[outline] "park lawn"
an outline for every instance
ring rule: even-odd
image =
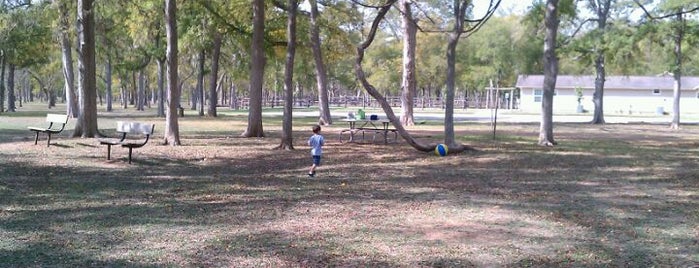
[[[442,157],[414,150],[402,141],[386,145],[377,143],[338,143],[340,124],[322,129],[326,139],[325,156],[315,178],[305,176],[311,160],[306,143],[313,118],[295,118],[294,151],[273,150],[280,143],[281,117],[265,117],[265,138],[241,138],[247,116],[238,113],[224,114],[218,118],[200,118],[189,113],[180,120],[182,147],[162,146],[163,119],[132,113],[99,114],[100,129],[109,134],[116,120],[132,120],[156,123],[156,137],[145,147],[134,150],[134,165],[126,164],[126,150],[114,147],[111,160],[106,160],[106,149],[93,139],[69,138],[74,122],[70,123],[67,131],[52,139],[53,146],[33,145],[33,135],[25,126],[43,124],[43,113],[21,112],[0,118],[0,266],[41,267],[51,266],[208,267],[354,267],[574,266],[647,267],[691,267],[699,264],[699,126],[686,126],[675,132],[663,125],[615,124],[599,126],[584,124],[556,124],[554,133],[559,145],[553,148],[536,147],[538,124],[500,124],[494,140],[489,124],[461,123],[455,125],[458,139],[478,150]],[[421,141],[440,142],[443,128],[437,121],[409,128]]]

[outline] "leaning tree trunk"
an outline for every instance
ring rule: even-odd
[[[93,138],[99,136],[97,120],[96,87],[95,39],[94,8],[94,0],[78,0],[78,29],[79,49],[78,65],[79,71],[78,87],[79,89],[79,107],[80,111],[73,135],[75,137],[79,136],[83,138]]]
[[[557,11],[558,7],[558,0],[547,0],[545,18],[545,33],[543,61],[544,65],[544,76],[541,120],[538,144],[544,146],[552,146],[556,144],[553,134],[553,122],[552,118],[553,110],[553,97],[555,89],[558,70],[558,61],[555,49],[556,45],[556,39],[559,22]]]
[[[319,35],[320,29],[319,31],[318,18],[319,14],[317,6],[317,0],[309,0],[311,8],[311,28],[310,32],[311,36],[311,46],[315,62],[316,77],[318,93],[319,109],[320,115],[319,120],[319,124],[324,125],[332,125],[332,120],[330,112],[329,103],[327,84],[327,73],[325,64],[322,57],[321,42]]]
[[[266,59],[264,52],[264,33],[265,11],[265,0],[253,0],[253,29],[251,49],[251,68],[250,77],[249,100],[249,109],[247,129],[243,132],[241,136],[246,137],[264,137],[262,121],[262,98],[263,88],[264,70]]]
[[[413,19],[412,14],[411,5],[409,0],[401,0],[402,13],[403,37],[403,64],[402,83],[401,106],[401,114],[400,118],[401,122],[404,126],[414,126],[413,104],[413,100],[417,85],[416,74],[416,66],[415,62],[416,54],[416,40],[417,28]]]
[[[287,36],[287,48],[284,75],[284,107],[281,142],[277,149],[293,150],[293,117],[292,115],[294,103],[293,94],[293,72],[296,48],[296,23],[297,9],[298,5],[297,0],[288,0],[288,9]]]
[[[420,143],[409,134],[393,111],[390,105],[377,89],[367,80],[366,75],[363,69],[362,64],[366,49],[370,46],[374,39],[380,22],[391,7],[397,0],[389,0],[386,4],[380,8],[372,24],[371,29],[365,41],[357,47],[357,57],[355,63],[355,70],[357,78],[368,93],[377,100],[389,120],[401,137],[411,146],[418,150],[427,152],[434,150],[437,144],[424,144]]]
[[[166,46],[167,78],[168,93],[167,100],[168,104],[166,114],[166,122],[164,138],[164,144],[168,144],[172,146],[176,146],[181,145],[179,134],[178,115],[177,113],[180,100],[180,90],[178,86],[178,49],[177,51],[178,42],[176,18],[176,0],[165,0],[165,21],[167,45]]]

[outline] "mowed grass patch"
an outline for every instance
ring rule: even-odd
[[[699,263],[698,171],[697,126],[685,126],[676,132],[659,125],[618,125],[556,124],[554,134],[560,145],[550,148],[536,146],[538,124],[499,124],[494,140],[490,124],[458,123],[456,129],[458,140],[478,150],[445,157],[416,151],[402,141],[395,143],[339,143],[338,136],[342,123],[322,128],[326,138],[325,155],[315,178],[305,176],[311,160],[307,141],[314,118],[294,118],[294,150],[273,150],[280,143],[281,117],[264,117],[265,138],[241,138],[248,117],[224,114],[216,119],[187,115],[180,120],[182,147],[161,145],[164,118],[100,114],[100,129],[113,128],[116,120],[132,120],[156,123],[156,137],[143,148],[134,150],[134,165],[126,163],[127,151],[114,147],[111,160],[106,160],[106,149],[93,139],[69,138],[70,131],[52,139],[53,146],[33,145],[33,134],[25,126],[43,120],[43,116],[0,116],[0,263],[10,266],[198,266],[279,267],[371,266],[394,267],[537,266],[688,267]],[[420,141],[441,142],[443,127],[435,123],[409,128]]]

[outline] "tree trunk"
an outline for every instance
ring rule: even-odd
[[[296,25],[297,9],[298,5],[297,0],[288,0],[287,44],[286,60],[284,74],[284,109],[282,127],[283,127],[281,140],[278,149],[293,150],[293,115],[292,117],[294,103],[293,94],[294,90],[293,81],[293,72],[296,47]]]
[[[137,97],[137,110],[140,111],[144,111],[145,101],[146,103],[145,84],[145,76],[144,69],[140,69],[138,72],[138,76]]]
[[[198,106],[197,103],[198,94],[196,85],[195,87],[190,87],[189,92],[190,92],[189,96],[190,104],[190,110],[196,111]]]
[[[450,149],[456,147],[456,143],[454,137],[454,88],[456,85],[455,78],[456,80],[456,46],[459,42],[459,39],[463,30],[463,19],[465,16],[466,8],[466,4],[459,1],[454,1],[461,4],[461,6],[455,7],[454,10],[458,14],[454,14],[455,22],[453,32],[449,34],[449,40],[447,44],[447,68],[446,91],[447,97],[444,115],[444,142]]]
[[[7,76],[7,111],[10,112],[16,112],[16,108],[15,104],[16,100],[15,93],[14,79],[15,75],[15,66],[14,64],[10,64],[8,65]]]
[[[217,105],[218,99],[217,95],[218,83],[217,84],[218,76],[219,62],[220,54],[222,39],[222,34],[216,30],[215,30],[213,41],[211,68],[208,99],[209,103],[208,104],[207,116],[212,117],[217,117]]]
[[[229,93],[229,108],[232,109],[237,110],[239,109],[237,95],[237,87],[234,80],[232,78],[231,81]]]
[[[62,57],[64,84],[65,95],[67,104],[66,107],[68,116],[74,118],[78,117],[79,110],[78,101],[76,97],[75,88],[74,74],[72,53],[72,49],[69,31],[70,26],[69,9],[67,5],[67,1],[57,0],[53,1],[58,5],[59,17],[60,37]]]
[[[598,52],[595,62],[596,71],[595,90],[593,97],[594,106],[594,113],[593,118],[591,124],[604,124],[605,122],[604,118],[603,105],[604,88],[604,84],[606,80],[606,71],[604,66],[605,58],[602,52]]]
[[[164,144],[175,146],[181,145],[179,134],[178,116],[177,112],[179,107],[180,95],[180,91],[178,87],[178,52],[177,48],[178,44],[176,13],[176,0],[165,0],[165,20],[167,45],[166,50],[167,74],[168,96],[168,105],[166,113],[166,122],[164,138]]]
[[[202,48],[199,53],[198,60],[198,66],[197,68],[198,72],[196,88],[196,97],[197,95],[196,101],[198,105],[198,109],[197,109],[199,116],[204,116],[204,111],[205,107],[204,104],[205,100],[204,95],[204,83],[205,61],[205,52]]]
[[[164,105],[165,101],[164,87],[165,73],[165,59],[158,59],[157,62],[157,68],[158,76],[157,81],[158,93],[158,97],[157,104],[158,102],[157,115],[159,117],[165,117],[165,109]]]
[[[6,91],[5,84],[5,78],[6,62],[6,58],[4,50],[0,50],[0,103],[0,113],[6,112],[5,111],[4,105],[5,99],[5,95]]]
[[[454,9],[455,22],[453,31],[449,36],[446,56],[447,60],[446,94],[446,100],[444,100],[445,115],[444,124],[445,134],[444,143],[449,147],[450,151],[459,152],[464,150],[464,146],[457,144],[455,140],[453,119],[454,105],[455,80],[456,52],[456,47],[464,27],[464,21],[466,14],[467,4],[460,1],[454,1],[458,4]]]
[[[594,108],[595,110],[591,124],[605,124],[603,107],[604,87],[606,77],[604,47],[606,47],[606,41],[604,36],[606,33],[607,20],[609,16],[609,12],[613,0],[606,0],[602,1],[596,0],[590,0],[590,5],[595,8],[595,12],[597,17],[597,28],[604,34],[600,37],[601,45],[596,50],[596,54],[595,67],[596,71],[595,90],[593,97]]]
[[[113,87],[112,80],[112,71],[111,58],[107,57],[104,68],[105,72],[105,93],[106,111],[108,112],[112,112],[113,110],[113,94],[112,85]]]
[[[400,118],[401,122],[404,126],[410,126],[414,125],[413,102],[417,86],[415,57],[416,59],[416,40],[417,28],[413,19],[410,0],[401,0],[402,13],[403,37],[403,64],[402,83],[401,106],[401,114]]]
[[[21,73],[20,79],[21,79],[20,83],[21,83],[22,98],[20,99],[23,99],[25,103],[30,102],[32,101],[31,92],[31,87],[29,79],[29,73],[27,69],[24,69]]]
[[[79,75],[78,84],[79,92],[79,113],[73,135],[74,137],[91,138],[99,136],[97,120],[96,97],[96,74],[95,49],[94,0],[78,0],[78,24],[77,28],[79,43],[78,51],[79,51],[78,63]]]
[[[26,85],[28,89],[27,95],[29,99],[29,102],[34,102],[35,100],[35,95],[33,92],[33,88],[31,83],[30,72],[27,70],[26,69],[27,74],[27,78],[25,81]]]
[[[558,8],[558,0],[547,0],[545,16],[545,31],[543,63],[544,63],[544,76],[541,120],[538,144],[544,146],[552,146],[556,144],[553,134],[553,122],[552,118],[553,110],[553,98],[555,90],[558,68],[558,62],[557,55],[555,50],[556,46],[556,39],[559,22],[557,10]]]
[[[680,129],[680,108],[681,88],[682,66],[682,49],[681,45],[683,40],[684,34],[684,25],[685,25],[683,16],[680,12],[676,15],[677,21],[677,27],[675,35],[675,45],[674,49],[675,59],[675,63],[673,75],[674,79],[673,102],[673,117],[671,125],[671,129]]]
[[[124,82],[125,80],[123,76],[122,77],[121,81],[122,81],[120,89],[120,97],[121,105],[123,109],[127,109],[128,107],[128,92],[127,83]]]
[[[224,73],[218,81],[217,84],[218,89],[217,90],[220,103],[219,104],[223,106],[228,105],[228,97],[226,89],[225,90],[224,85],[227,85],[229,77]]]
[[[131,76],[131,87],[129,93],[129,102],[136,110],[140,110],[139,109],[136,99],[140,96],[138,94],[137,75],[136,71],[132,71],[130,72]]]
[[[243,137],[264,137],[262,121],[262,97],[263,89],[264,69],[266,61],[266,57],[264,53],[264,32],[265,10],[265,0],[253,0],[253,31],[251,49],[251,67],[250,78],[249,101],[249,111],[247,128],[242,134]]]
[[[19,103],[19,107],[22,108],[23,106],[23,101],[25,101],[28,99],[27,94],[28,89],[26,81],[26,70],[24,70],[20,72],[19,77],[18,77],[20,81],[18,82],[20,83],[19,90],[19,97],[18,99]]]
[[[325,64],[323,59],[321,47],[320,32],[318,22],[319,14],[317,4],[317,0],[309,0],[311,8],[311,27],[310,32],[311,46],[315,63],[316,78],[318,93],[318,100],[320,117],[318,123],[321,125],[332,125],[332,120],[329,107],[327,73]]]

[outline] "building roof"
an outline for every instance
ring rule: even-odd
[[[606,76],[605,88],[614,89],[639,90],[668,89],[670,90],[674,89],[674,80],[672,76]],[[595,89],[595,76],[585,75],[578,76],[564,75],[558,75],[556,83],[556,88],[570,88]],[[516,87],[521,88],[542,88],[544,77],[543,75],[519,75],[516,83]],[[681,79],[681,84],[682,90],[694,90],[699,89],[699,77],[692,77],[688,76]]]

